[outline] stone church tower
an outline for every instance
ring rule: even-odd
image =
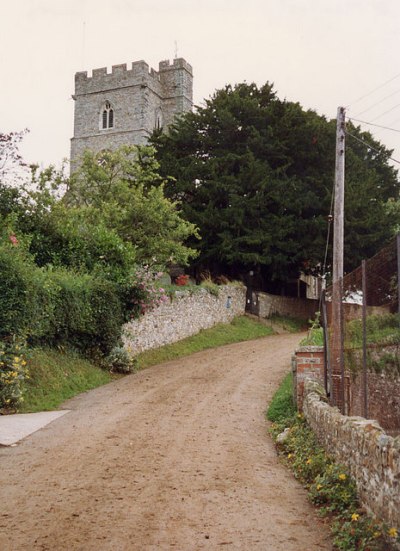
[[[90,78],[86,72],[78,72],[75,76],[75,94],[71,97],[75,100],[74,121],[74,136],[71,140],[71,171],[79,164],[79,159],[85,150],[99,151],[106,148],[113,149],[125,144],[145,144],[150,133],[156,128],[165,128],[172,123],[175,115],[190,111],[193,104],[193,80],[192,67],[183,58],[177,58],[171,65],[169,61],[160,61],[158,72],[151,68],[143,61],[132,62],[132,67],[128,69],[126,64],[114,65],[110,74],[106,68],[94,69]]]

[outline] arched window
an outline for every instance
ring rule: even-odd
[[[114,112],[112,107],[109,101],[106,101],[103,107],[102,106],[100,121],[100,128],[102,129],[106,129],[113,128],[114,124]]]
[[[154,127],[156,130],[160,130],[163,126],[162,110],[159,107],[155,112],[155,122]]]

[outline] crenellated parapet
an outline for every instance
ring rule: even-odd
[[[110,73],[106,67],[93,69],[90,77],[87,71],[75,73],[75,96],[83,94],[110,90],[122,87],[140,85],[146,85],[156,89],[159,87],[160,79],[159,73],[152,68],[144,61],[137,61],[132,63],[129,69],[126,64],[113,65]]]

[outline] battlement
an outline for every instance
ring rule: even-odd
[[[103,80],[106,77],[120,76],[126,74],[131,76],[140,75],[148,75],[154,78],[158,78],[158,73],[154,69],[150,69],[148,64],[144,61],[140,61],[132,62],[130,70],[127,68],[127,64],[112,65],[111,73],[107,71],[107,67],[97,68],[92,70],[92,75],[88,76],[88,71],[77,72],[75,75],[75,80],[81,82],[99,79],[99,78]]]
[[[170,59],[159,62],[159,71],[154,70],[143,60],[132,62],[129,70],[126,64],[113,65],[109,73],[107,67],[97,68],[92,70],[92,74],[89,76],[87,71],[77,72],[75,75],[75,83],[82,86],[86,83],[101,82],[102,87],[108,79],[111,82],[115,77],[127,80],[134,79],[138,77],[144,77],[158,81],[160,80],[160,73],[173,70],[184,69],[192,75],[193,70],[191,65],[182,58],[176,58],[171,65]]]
[[[192,66],[188,63],[187,63],[185,59],[181,58],[176,58],[173,60],[173,64],[171,64],[169,60],[160,61],[159,64],[159,71],[160,73],[165,71],[172,70],[181,69],[181,68],[185,69],[190,73],[188,74],[193,75],[193,71]]]

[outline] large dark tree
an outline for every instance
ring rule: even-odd
[[[287,281],[305,267],[312,268],[323,262],[334,175],[336,121],[329,121],[312,111],[305,111],[299,104],[279,100],[269,83],[259,88],[254,84],[242,83],[234,87],[226,86],[193,113],[186,114],[165,134],[155,133],[152,138],[161,167],[162,176],[171,178],[165,192],[173,199],[181,201],[183,216],[200,228],[201,241],[192,243],[200,252],[195,268],[236,275],[250,269],[258,269],[267,281]],[[346,237],[346,264],[348,269],[357,265],[362,257],[371,255],[390,237],[394,220],[387,213],[387,202],[392,198],[398,200],[399,186],[396,171],[387,163],[391,153],[369,135],[351,126],[351,133],[372,145],[380,153],[375,153],[349,137],[347,148]]]

